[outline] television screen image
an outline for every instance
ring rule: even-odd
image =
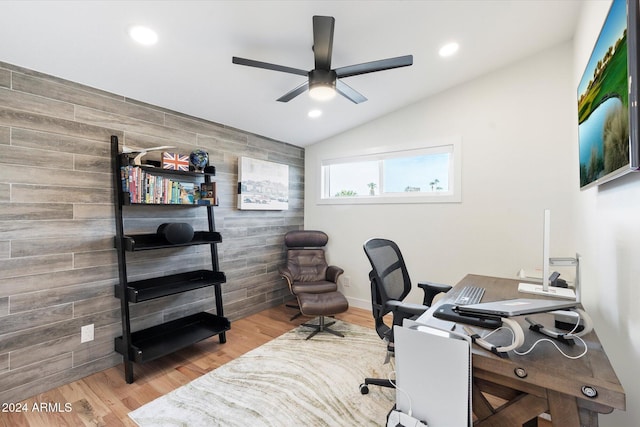
[[[578,88],[579,157],[580,187],[584,189],[607,181],[637,168],[637,105],[633,105],[637,98],[637,90],[634,77],[637,73],[636,35],[637,21],[637,4],[632,1],[628,20],[627,0],[614,0],[598,37]]]

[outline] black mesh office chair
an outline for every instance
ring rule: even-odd
[[[452,286],[427,282],[419,282],[418,286],[424,291],[423,304],[407,303],[403,301],[410,292],[412,286],[404,260],[398,246],[393,241],[379,238],[374,238],[365,242],[364,250],[373,268],[369,274],[371,287],[372,311],[375,322],[375,328],[380,338],[388,342],[388,350],[391,354],[394,348],[393,325],[402,325],[403,319],[410,318],[416,318],[427,310],[437,294],[447,292]],[[388,379],[365,378],[365,382],[359,386],[362,394],[368,394],[368,385],[376,385],[386,387],[394,387]],[[384,316],[392,312],[392,326],[385,325]]]

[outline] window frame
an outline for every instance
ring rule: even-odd
[[[366,153],[349,155],[341,157],[319,159],[318,170],[319,177],[318,181],[317,204],[323,205],[328,204],[344,205],[359,204],[394,204],[417,203],[458,203],[462,202],[461,191],[461,169],[462,146],[460,138],[449,138],[445,140],[435,141],[430,143],[415,145],[380,147],[368,150]],[[336,164],[386,160],[384,159],[438,154],[450,152],[449,175],[449,191],[417,192],[385,193],[374,195],[364,195],[337,197],[328,194],[330,176],[324,167]],[[383,166],[378,168],[379,175],[379,182],[383,184]]]

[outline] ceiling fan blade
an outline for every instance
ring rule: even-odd
[[[335,69],[336,75],[340,78],[363,74],[401,67],[409,66],[413,64],[413,55],[405,55],[407,56],[402,56],[353,65],[342,67]]]
[[[235,64],[242,65],[271,70],[305,76],[308,76],[308,71],[274,64],[259,61],[237,57],[234,56],[231,61]]]
[[[336,91],[348,99],[357,104],[367,101],[367,98],[345,83],[339,80],[336,80]]]
[[[308,90],[309,84],[307,80],[306,82],[290,91],[281,97],[277,99],[277,101],[282,102],[287,102],[299,95],[307,90]]]
[[[329,71],[331,68],[331,63],[333,39],[335,20],[333,17],[327,16],[313,16],[313,36],[314,42],[313,47],[315,63],[315,68]]]

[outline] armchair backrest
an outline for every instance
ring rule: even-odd
[[[325,255],[324,247],[328,241],[328,236],[323,231],[307,230],[297,230],[286,233],[284,239],[287,249],[287,266],[291,273],[294,282],[305,282],[325,280],[328,266]]]

